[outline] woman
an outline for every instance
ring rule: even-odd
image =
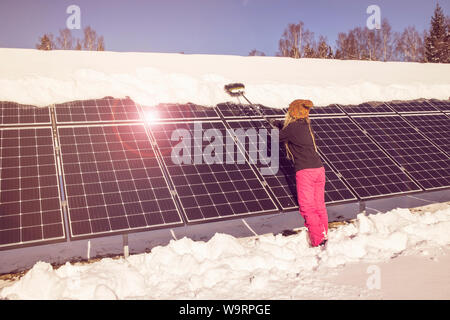
[[[315,247],[325,245],[327,240],[328,224],[328,217],[324,199],[325,177],[325,171],[321,160],[318,153],[310,123],[309,112],[314,104],[309,100],[294,100],[290,105],[286,114],[284,124],[281,120],[273,123],[281,129],[279,135],[280,143],[285,143],[287,157],[294,162],[296,174],[296,183],[300,214],[301,214],[305,221],[305,225],[308,229],[311,245]]]

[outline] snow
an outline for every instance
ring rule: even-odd
[[[414,212],[408,209],[397,209],[384,213],[366,216],[361,213],[354,222],[330,229],[328,246],[324,248],[310,248],[304,228],[297,235],[287,236],[269,234],[255,237],[239,238],[224,234],[217,234],[207,242],[193,240],[186,238],[171,241],[168,245],[155,247],[150,253],[132,255],[127,258],[106,258],[94,263],[68,263],[56,269],[46,262],[39,262],[20,279],[8,284],[0,290],[0,298],[17,299],[380,299],[425,298],[446,299],[450,298],[450,213],[450,203],[431,206],[424,212]],[[379,271],[378,288],[371,285],[372,270]]]
[[[138,103],[152,105],[165,102],[174,103],[191,102],[211,106],[231,99],[223,90],[224,85],[233,82],[245,83],[247,96],[252,102],[278,108],[285,107],[294,99],[305,98],[312,100],[317,105],[327,105],[332,103],[355,104],[370,101],[410,100],[420,98],[448,99],[450,90],[450,64],[429,64],[398,62],[347,61],[320,59],[297,59],[274,57],[251,57],[216,55],[197,55],[154,53],[135,53],[68,51],[43,51],[28,49],[0,49],[0,101],[13,101],[24,104],[43,106],[55,103],[111,96],[118,98],[129,96]]]
[[[268,235],[245,238],[237,238],[224,234],[217,234],[206,243],[185,238],[171,241],[168,245],[153,248],[151,252],[118,259],[107,258],[91,263],[68,263],[56,269],[44,261],[39,262],[22,277],[14,281],[0,281],[0,298],[17,299],[321,299],[450,298],[450,207],[449,203],[432,206],[424,212],[401,209],[369,216],[359,215],[354,222],[331,229],[326,249],[310,248],[305,229],[294,236]],[[277,58],[273,57],[242,57],[238,56],[68,51],[40,51],[28,49],[0,49],[0,100],[42,106],[76,100],[93,99],[108,96],[119,98],[129,96],[138,103],[150,105],[166,102],[191,102],[208,106],[231,100],[223,90],[223,85],[234,82],[243,82],[250,101],[273,107],[286,107],[293,99],[310,98],[317,106],[334,103],[353,104],[372,101],[408,100],[422,98],[448,99],[450,90],[450,64],[433,64]]]

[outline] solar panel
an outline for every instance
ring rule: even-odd
[[[66,126],[58,127],[67,200],[71,233],[72,237],[94,236],[116,232],[136,231],[179,225],[182,221],[143,124],[122,124],[120,125],[86,126]]]
[[[39,128],[6,128],[0,129],[0,147],[1,151],[0,162],[0,249],[39,243],[44,243],[65,239],[56,166],[52,135],[52,130],[49,126]]]
[[[209,122],[190,122],[154,123],[149,127],[156,142],[175,188],[188,223],[231,218],[238,216],[271,213],[279,211],[248,162],[238,163],[238,156],[242,157],[222,122],[207,121]],[[226,148],[211,149],[211,144],[206,140],[207,133],[222,137],[223,143],[230,142]],[[185,150],[178,152],[181,143],[185,144]],[[179,162],[179,158],[175,155],[186,157],[183,162]],[[215,158],[204,157],[203,153],[207,155]],[[202,140],[202,133],[206,134]],[[171,153],[176,152],[174,157]],[[183,137],[183,142],[179,141]]]
[[[147,113],[150,112],[157,116],[158,120],[183,120],[206,119],[218,119],[219,117],[214,108],[212,107],[203,106],[190,103],[185,104],[161,104],[154,106],[142,106],[143,113],[144,113],[143,117],[145,118]]]
[[[428,138],[434,143],[443,149],[448,154],[450,154],[450,118],[445,115],[439,114],[428,114],[426,115],[404,115],[405,119],[415,127],[423,134]]]
[[[94,100],[76,101],[55,105],[56,120],[58,124],[65,124],[85,122],[87,123],[110,122],[119,122],[142,121],[137,105],[130,99],[117,99],[106,97],[106,98]]]
[[[450,100],[431,100],[427,102],[429,103],[435,107],[443,112],[450,112]]]
[[[329,163],[341,174],[344,179],[361,199],[367,199],[382,196],[404,193],[421,190],[417,184],[413,181],[370,139],[347,117],[336,117],[334,118],[319,118],[313,119],[311,123],[316,135],[316,142],[321,152]]]
[[[284,116],[285,112],[283,109],[272,108],[264,106],[265,105],[256,104],[252,107],[248,105],[238,104],[228,102],[226,103],[222,103],[217,105],[216,107],[219,113],[225,118],[240,118],[261,117],[261,114],[267,117],[275,117]],[[254,110],[259,108],[260,112]]]
[[[450,158],[438,149],[406,122],[402,117],[397,115],[393,116],[365,117],[355,117],[354,120],[366,130],[384,149],[392,158],[403,166],[406,170],[423,188],[428,190],[450,186]]]
[[[310,116],[322,116],[327,115],[325,116],[338,115],[344,115],[344,113],[337,105],[333,104],[334,105],[322,106],[314,106],[310,111]]]
[[[411,101],[407,102],[403,102],[397,103],[389,102],[388,105],[395,111],[399,113],[406,113],[431,112],[438,112],[439,110],[434,107],[427,102],[425,101],[421,102],[417,101]]]
[[[343,110],[348,114],[365,114],[384,113],[392,113],[394,112],[390,107],[383,103],[373,104],[365,103],[363,103],[358,105],[342,106]]]
[[[292,209],[298,207],[298,203],[296,195],[295,169],[292,162],[286,158],[285,146],[281,144],[279,152],[279,169],[273,174],[263,176],[269,188],[284,210]],[[249,120],[231,120],[227,121],[228,125],[233,129],[240,142],[245,145],[245,150],[251,150],[250,144],[256,150],[258,150],[258,144],[265,146],[264,140],[257,140],[257,130],[251,131],[247,129],[253,128],[257,129],[266,128],[270,134],[270,125],[262,119],[247,121]],[[323,160],[326,173],[325,200],[327,204],[336,203],[344,201],[356,200],[356,198],[337,175],[332,170]],[[271,157],[271,141],[268,137],[267,142],[268,157]],[[259,160],[256,165],[259,169],[264,168],[268,169],[268,165],[263,164]]]
[[[47,124],[47,125],[51,123],[50,113],[48,107],[36,107],[28,105],[21,105],[16,103],[10,102],[0,102],[0,125],[5,126],[15,125],[36,124]]]

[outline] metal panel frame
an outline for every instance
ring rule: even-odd
[[[20,123],[20,122],[13,124],[4,124],[0,121],[0,128],[7,127],[16,127],[37,126],[50,126],[52,125],[52,121],[50,113],[50,108],[49,106],[43,107],[39,107],[28,105],[23,105],[16,103],[11,103],[17,105],[17,109],[20,110],[20,108],[25,108],[25,106],[29,109],[35,109],[33,110],[40,109],[47,109],[48,116],[49,120],[49,122],[42,122],[24,123]],[[3,109],[3,104],[8,103],[10,102],[1,101],[3,102],[0,102],[0,109]]]
[[[164,174],[162,175],[170,193],[181,222],[177,222],[166,224],[140,227],[116,230],[94,233],[79,235],[73,235],[72,228],[72,222],[70,218],[70,207],[67,200],[67,218],[69,226],[69,237],[74,240],[98,237],[121,234],[128,234],[136,232],[147,231],[159,229],[166,229],[178,226],[183,225],[183,219],[175,200],[172,190]],[[143,126],[145,131],[145,124],[138,122],[131,123],[113,123],[91,124],[87,126],[83,124],[61,125],[57,127],[57,132],[58,142],[61,147],[59,130],[66,128],[89,127],[103,127],[110,126],[108,127],[121,126]],[[64,193],[67,199],[68,199],[66,176],[64,172],[64,165],[61,151],[61,166],[64,188]],[[154,146],[150,141],[151,146],[156,158],[157,156]],[[163,171],[159,162],[158,163],[161,171]]]
[[[3,245],[0,244],[0,251],[5,250],[24,247],[53,243],[63,242],[67,241],[67,237],[65,227],[65,220],[63,212],[63,205],[61,199],[61,191],[62,189],[60,177],[59,177],[57,172],[58,165],[57,158],[55,154],[55,146],[52,132],[52,128],[49,124],[44,126],[34,127],[0,127],[0,131],[11,130],[37,129],[46,129],[50,130],[50,134],[52,141],[53,156],[53,160],[55,165],[55,175],[57,182],[58,195],[60,216],[61,220],[60,222],[63,233],[63,236],[59,237],[39,240],[34,240],[25,242],[15,243]],[[1,162],[1,156],[0,158],[0,164]]]
[[[267,211],[267,210],[248,213],[237,214],[229,216],[205,218],[203,219],[189,220],[189,218],[185,212],[180,200],[178,194],[176,190],[176,184],[174,183],[170,174],[168,174],[170,180],[172,185],[174,186],[177,197],[180,202],[180,207],[186,220],[186,224],[193,224],[209,222],[231,220],[239,218],[250,217],[258,215],[263,215],[270,214],[279,213],[279,209],[277,205],[258,177],[258,175],[252,165],[245,158],[245,163],[253,173],[258,180],[261,184],[261,188],[265,191],[267,195],[267,199],[273,203],[275,209]],[[158,155],[161,156],[161,161],[166,168],[167,172],[169,171],[162,155],[160,148],[154,135],[154,131],[152,129],[150,124],[149,127],[149,133],[151,136],[151,138],[154,142],[154,146],[158,151]],[[202,120],[199,120],[197,121],[159,121],[154,123],[155,125],[174,124],[187,124],[202,123],[206,121]],[[217,123],[223,126],[227,133],[231,134],[226,126],[221,119],[212,121],[206,120],[209,123]],[[234,144],[237,148],[233,150],[243,153],[239,146],[235,141]]]
[[[411,181],[419,189],[405,192],[397,192],[386,194],[379,195],[375,196],[360,196],[358,192],[351,186],[351,184],[346,181],[346,179],[334,165],[322,151],[320,151],[320,146],[318,146],[319,151],[333,169],[343,177],[343,179],[346,183],[350,187],[354,194],[356,194],[359,199],[363,201],[374,199],[382,198],[396,195],[401,194],[408,194],[422,191],[422,188],[413,180],[409,176],[402,168],[402,167],[398,165],[396,161],[395,161],[386,153],[384,149],[380,148],[377,143],[373,140],[371,136],[369,136],[365,130],[361,130],[360,126],[354,122],[352,118],[347,115],[342,116],[324,117],[316,117],[316,119],[348,119],[350,123],[354,124],[362,134],[372,142],[387,158],[391,160],[394,165],[408,177]]]
[[[354,122],[363,130],[365,134],[369,135],[376,143],[394,162],[400,166],[405,173],[407,173],[410,178],[424,190],[431,191],[448,188],[450,186],[446,186],[429,188],[425,188],[413,175],[410,170],[407,170],[394,156],[390,155],[388,150],[387,150],[378,143],[376,137],[374,137],[364,128],[355,120]],[[395,113],[393,114],[385,114],[381,115],[377,114],[376,116],[372,115],[360,115],[352,116],[352,121],[356,118],[376,118],[379,116],[396,118],[403,120],[410,128],[415,130],[417,135],[421,137],[424,140],[428,142],[439,151],[445,155],[446,153],[444,152],[438,147],[433,143],[432,144],[430,140],[407,121],[405,121],[404,117],[401,115]],[[413,114],[409,113],[403,116],[410,116]],[[429,115],[435,115],[438,113],[433,113]]]

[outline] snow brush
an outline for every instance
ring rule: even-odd
[[[232,83],[224,86],[225,91],[231,96],[234,97],[238,97],[242,96],[249,104],[254,111],[255,111],[262,117],[274,128],[276,128],[272,122],[272,121],[267,118],[266,117],[261,110],[260,107],[255,105],[248,100],[244,93],[245,93],[245,85],[241,83]]]

